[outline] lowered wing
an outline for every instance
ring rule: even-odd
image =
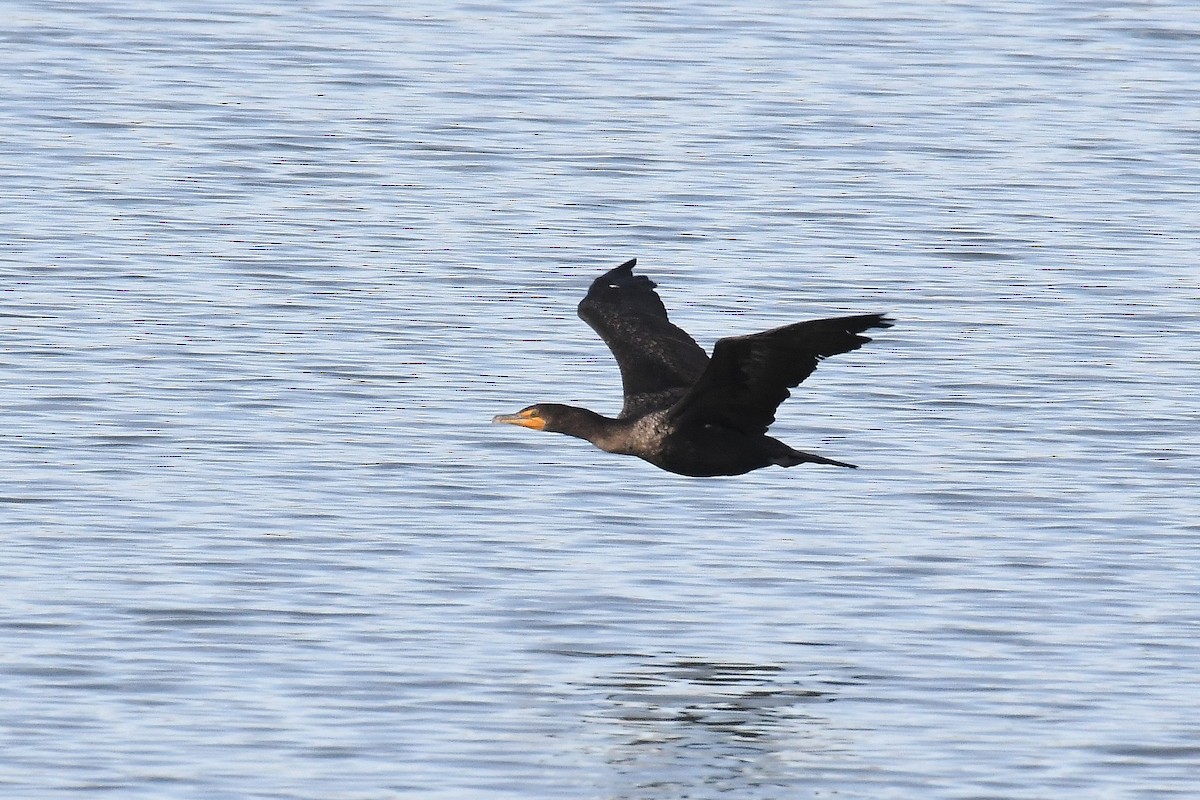
[[[789,390],[807,378],[824,358],[858,349],[872,339],[860,334],[867,329],[891,327],[893,321],[879,313],[802,322],[751,335],[721,339],[716,344],[708,368],[692,388],[671,410],[671,417],[683,425],[717,425],[750,434],[764,434],[774,420],[777,407],[790,396]]]

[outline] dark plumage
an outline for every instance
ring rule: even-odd
[[[810,462],[851,468],[855,465],[796,450],[766,434],[778,407],[796,386],[812,373],[823,358],[855,350],[872,340],[860,334],[868,329],[891,327],[892,320],[878,313],[801,322],[760,333],[721,339],[716,343],[711,359],[687,333],[672,324],[650,278],[632,274],[635,258],[596,279],[577,309],[580,317],[602,337],[620,366],[625,404],[615,420],[586,409],[556,404],[538,404],[511,415],[497,415],[493,421],[571,435],[587,440],[606,452],[635,455],[667,471],[690,476],[737,475],[770,465],[789,466]]]

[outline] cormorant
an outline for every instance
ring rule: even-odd
[[[807,378],[823,358],[855,350],[872,340],[860,334],[867,329],[891,327],[893,320],[878,313],[801,322],[754,334],[720,339],[714,346],[711,360],[689,334],[672,324],[650,278],[631,273],[637,259],[632,259],[594,280],[577,313],[604,340],[618,363],[623,382],[624,406],[615,420],[580,407],[546,403],[532,405],[514,414],[494,416],[494,421],[583,438],[606,452],[635,455],[669,472],[698,477],[741,474],[770,465],[788,467],[807,462],[853,468],[851,464],[799,451],[766,434],[778,406],[791,394],[788,390]]]

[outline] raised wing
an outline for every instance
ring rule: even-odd
[[[713,424],[751,434],[763,434],[774,420],[776,408],[791,395],[788,390],[806,379],[824,358],[858,349],[872,339],[860,334],[867,329],[891,327],[893,321],[879,313],[802,322],[751,335],[727,338],[717,341],[708,368],[694,386],[671,410],[671,417],[682,425]]]
[[[708,364],[708,358],[703,349],[685,332],[670,322],[663,303],[655,291],[656,284],[646,277],[631,274],[637,259],[632,259],[596,279],[578,308],[578,314],[604,341],[617,361],[622,378],[625,401],[620,417],[628,417],[656,407],[669,405],[700,378]]]

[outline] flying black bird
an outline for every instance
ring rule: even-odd
[[[890,327],[894,321],[879,313],[800,322],[760,333],[721,339],[714,346],[711,360],[689,335],[671,322],[650,278],[633,274],[634,258],[596,279],[578,308],[578,315],[601,336],[617,361],[623,381],[624,405],[617,419],[608,418],[584,408],[545,403],[530,406],[514,414],[495,416],[494,421],[583,438],[606,452],[635,455],[667,471],[695,477],[741,474],[770,465],[788,467],[807,462],[852,468],[856,465],[796,450],[767,434],[778,406],[791,395],[788,390],[807,378],[823,358],[855,350],[872,340],[860,334],[867,329]]]

